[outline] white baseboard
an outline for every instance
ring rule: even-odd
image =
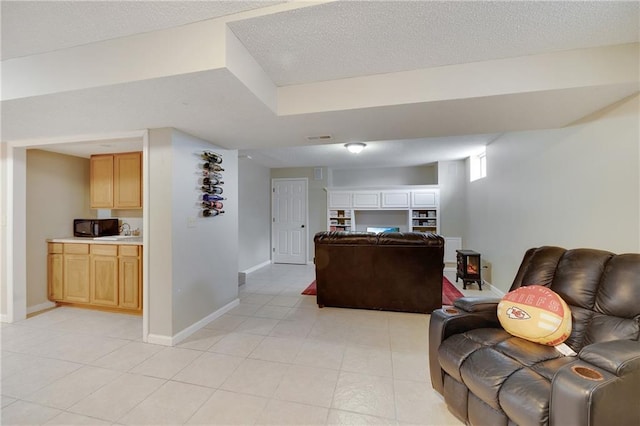
[[[49,301],[43,303],[29,307],[27,307],[27,311],[26,309],[27,314],[31,314],[37,312],[56,307],[56,303]]]
[[[173,346],[172,343],[172,339],[170,336],[153,334],[149,333],[147,337],[146,342],[147,343],[160,345],[167,346]]]
[[[489,291],[491,291],[497,297],[502,298],[505,294],[504,292],[496,287],[495,288],[492,284],[485,280],[483,280],[483,287],[488,287]]]
[[[483,280],[483,288],[487,288],[496,297],[502,298],[505,294],[504,292],[496,287],[495,287],[489,282],[485,280]],[[445,267],[444,270],[446,272],[454,272],[454,274],[457,270],[458,269],[454,266],[450,267]]]
[[[235,300],[222,307],[199,321],[184,329],[175,335],[171,336],[152,334],[147,335],[147,343],[156,344],[166,346],[174,346],[205,326],[212,321],[239,305],[239,299],[235,299]]]
[[[245,270],[240,272],[247,274],[255,271],[271,264],[271,260],[268,260]]]

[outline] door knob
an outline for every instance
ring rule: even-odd
[[[303,224],[302,223],[301,228],[304,228],[306,226]]]

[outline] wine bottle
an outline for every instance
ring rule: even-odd
[[[217,172],[207,170],[203,170],[203,171],[202,175],[206,177],[214,177],[218,179],[222,179],[223,178],[222,174],[221,174]]]
[[[225,212],[223,210],[213,209],[206,209],[204,210],[203,211],[203,216],[208,217],[212,216],[216,216]]]
[[[203,201],[202,204],[203,207],[208,208],[222,209],[223,207],[223,203],[219,201]]]
[[[208,170],[217,172],[224,171],[224,169],[217,164],[216,164],[212,162],[208,162],[204,164],[203,168]]]
[[[203,192],[206,192],[210,194],[222,194],[223,192],[223,188],[218,186],[202,186],[201,188]]]
[[[206,185],[212,186],[215,185],[219,185],[224,184],[224,182],[216,178],[213,178],[207,177],[203,179],[203,184]]]
[[[206,151],[202,153],[202,158],[205,160],[218,164],[222,163],[222,158],[220,155],[210,152]]]
[[[206,193],[206,194],[203,195],[203,200],[206,201],[218,201],[225,200],[227,199],[219,195],[214,195]]]

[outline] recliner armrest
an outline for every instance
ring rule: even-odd
[[[500,298],[482,297],[462,297],[456,300],[455,300],[453,304],[454,306],[467,312],[485,312],[492,311],[497,312],[497,306],[500,301]]]
[[[489,309],[476,312],[471,312],[449,306],[435,310],[431,314],[429,328],[429,361],[431,382],[434,389],[442,395],[444,390],[443,379],[443,375],[438,358],[438,349],[442,341],[454,334],[462,333],[473,329],[482,328],[500,328],[500,324],[497,318],[497,308]]]
[[[578,424],[588,426],[607,426],[612,424],[629,425],[640,425],[640,412],[637,408],[637,396],[640,392],[640,342],[628,340],[618,340],[589,345],[582,349],[575,361],[559,369],[553,378],[551,394],[549,424],[561,425],[568,424]]]
[[[618,376],[622,376],[631,372],[640,370],[640,342],[629,340],[617,340],[592,344],[583,348],[578,355],[580,359],[586,362]]]

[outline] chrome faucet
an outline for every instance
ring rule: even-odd
[[[123,222],[120,228],[120,233],[124,233],[125,236],[129,236],[131,233],[130,225],[128,223],[124,222]],[[125,231],[125,224],[127,228]]]

